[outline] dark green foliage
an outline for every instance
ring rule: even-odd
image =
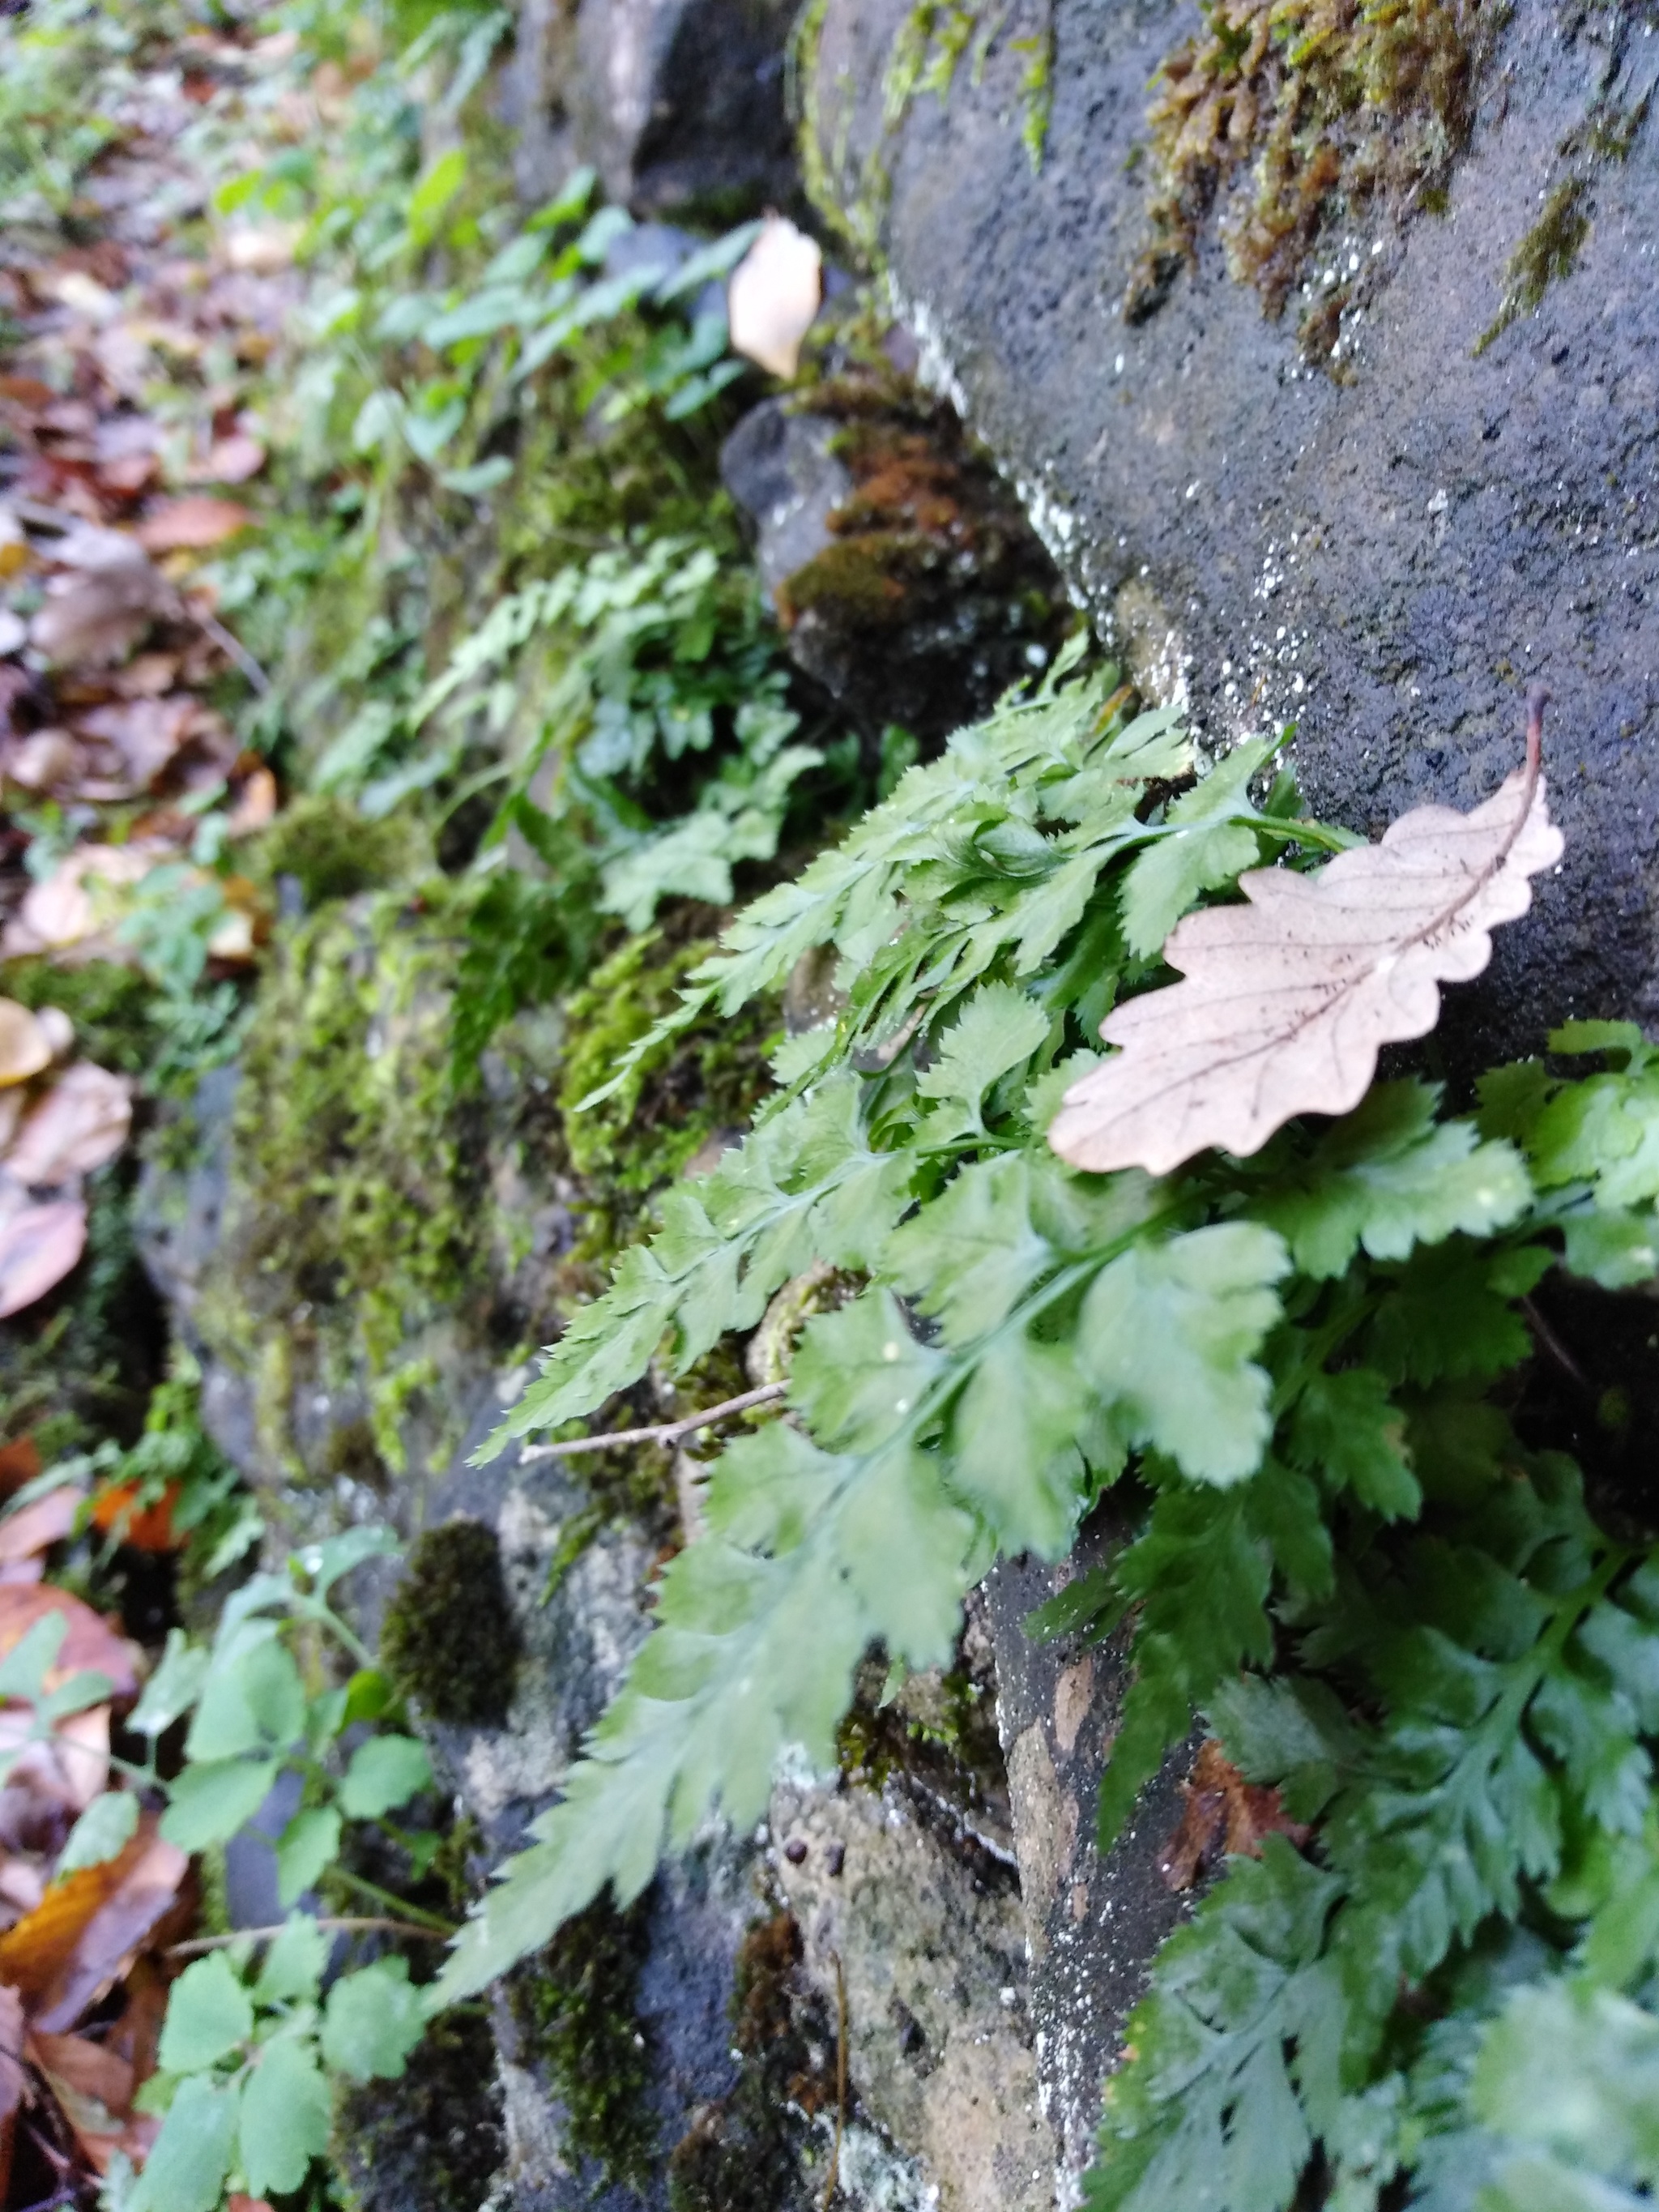
[[[657,2152],[658,2125],[648,2103],[649,2060],[635,2009],[635,1993],[648,1939],[646,1907],[640,1902],[623,1912],[602,1901],[568,1923],[544,1950],[514,1975],[507,1997],[521,2041],[521,2060],[536,2060],[546,2068],[566,2115],[566,2139],[577,2157],[595,2161],[608,2179],[643,2187],[650,2178]]]
[[[429,1720],[464,1725],[499,1725],[511,1697],[520,1649],[502,1572],[499,1540],[492,1529],[476,1521],[459,1519],[425,1531],[410,1547],[403,1576],[387,1608],[381,1632],[380,1660],[401,1693],[411,1698]]]
[[[326,902],[387,887],[430,870],[430,854],[424,836],[407,816],[368,820],[346,800],[323,793],[296,795],[261,835],[251,855],[250,872],[256,881],[277,887],[284,877],[294,880],[303,910],[310,912]]]

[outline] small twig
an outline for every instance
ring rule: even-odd
[[[206,636],[226,653],[255,690],[262,695],[269,694],[270,687],[269,679],[260,665],[228,629],[213,615],[191,607],[185,603],[185,613],[202,630]]]
[[[405,1920],[383,1916],[340,1916],[319,1917],[313,1924],[328,1932],[389,1932],[433,1941],[442,1940],[437,1931]],[[193,1939],[168,1946],[163,1955],[173,1959],[190,1959],[246,1941],[260,1942],[270,1941],[283,1932],[287,1923],[237,1929],[226,1934]]]
[[[670,1445],[686,1437],[760,1405],[773,1401],[785,1395],[786,1383],[769,1383],[680,1420],[592,1436],[567,1442],[527,1445],[520,1453],[520,1462],[573,1456],[617,1446],[645,1443]]]
[[[836,2055],[837,2106],[830,2172],[821,2203],[821,2212],[828,2212],[839,2183],[839,2164],[846,2114],[848,2087],[848,2011],[843,1968],[837,1951],[829,1954],[835,1969],[837,2011],[837,2045]]]
[[[1540,1346],[1587,1396],[1594,1398],[1597,1395],[1595,1387],[1574,1358],[1571,1352],[1546,1320],[1532,1298],[1523,1295],[1519,1303]]]

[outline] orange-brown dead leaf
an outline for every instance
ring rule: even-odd
[[[1200,1747],[1188,1779],[1181,1785],[1183,1805],[1180,1821],[1161,1852],[1158,1868],[1170,1890],[1184,1892],[1228,1855],[1261,1856],[1262,1838],[1268,1833],[1281,1833],[1298,1846],[1306,1841],[1310,1830],[1285,1816],[1277,1789],[1249,1784],[1212,1738]]]
[[[139,524],[137,533],[141,544],[150,553],[204,549],[221,544],[250,525],[255,520],[250,511],[234,502],[219,500],[206,495],[190,494],[164,502]]]
[[[94,1499],[90,1516],[94,1528],[139,1551],[161,1553],[179,1548],[179,1540],[173,1522],[173,1509],[179,1495],[179,1485],[169,1483],[158,1501],[146,1506],[138,1506],[139,1485],[131,1482],[114,1484],[100,1490]]]
[[[24,2033],[22,2002],[17,1990],[0,1986],[0,2201],[9,2202],[9,2185],[17,2111],[24,2095],[25,2075],[21,2056]]]
[[[36,2030],[28,2033],[24,2046],[26,2055],[52,2095],[88,2164],[100,2176],[106,2172],[116,2150],[122,2150],[137,2164],[142,2164],[160,2128],[158,2118],[131,2112],[136,2082],[132,2065],[105,2046],[84,2036],[53,2034]]]
[[[1491,959],[1492,927],[1525,914],[1531,904],[1530,878],[1559,860],[1564,841],[1549,819],[1539,762],[1543,698],[1530,702],[1528,765],[1468,815],[1437,805],[1414,809],[1391,824],[1380,844],[1344,851],[1314,875],[1265,868],[1240,878],[1246,902],[1188,914],[1167,940],[1164,956],[1183,980],[1121,1005],[1102,1024],[1102,1037],[1122,1049],[1072,1086],[1048,1134],[1052,1149],[1070,1164],[1095,1172],[1139,1166],[1161,1176],[1209,1146],[1248,1157],[1291,1117],[1308,1111],[1338,1115],[1356,1107],[1371,1081],[1381,1045],[1424,1036],[1438,1018],[1440,982],[1474,978]]]
[[[188,1867],[186,1854],[159,1836],[156,1814],[145,1811],[132,1838],[115,1859],[76,1871],[50,1888],[38,1908],[0,1936],[0,1976],[21,1990],[33,2027],[52,2033],[65,2033],[118,1980],[173,1905]]]
[[[32,1436],[24,1436],[0,1446],[0,1497],[9,1496],[43,1472],[38,1448]]]

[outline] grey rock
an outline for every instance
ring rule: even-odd
[[[781,398],[765,400],[741,419],[720,450],[720,474],[726,489],[755,524],[757,565],[769,599],[775,605],[779,586],[832,544],[827,518],[849,498],[853,487],[851,474],[832,450],[839,426],[823,418],[800,411]]]
[[[1039,2057],[1043,2108],[1057,2141],[1064,2195],[1069,2196],[1091,2155],[1103,2083],[1118,2057],[1125,2017],[1144,1990],[1151,1957],[1185,1911],[1162,1880],[1158,1861],[1181,1815],[1180,1779],[1189,1760],[1185,1748],[1164,1764],[1113,1850],[1103,1856],[1096,1842],[1097,1793],[1128,1686],[1130,1627],[1092,1645],[1073,1638],[1034,1642],[1023,1626],[1029,1614],[1076,1575],[1101,1562],[1127,1534],[1121,1518],[1103,1511],[1093,1518],[1071,1560],[1057,1568],[1029,1558],[1002,1563],[988,1578],[986,1600],[997,1666],[999,1731],[1007,1764],[1014,1838],[1030,1950],[1030,2001]]]
[[[544,198],[579,162],[598,168],[607,198],[644,215],[698,213],[726,222],[793,198],[798,190],[793,140],[784,99],[785,51],[793,13],[787,0],[526,0],[520,10],[517,50],[506,92],[505,114],[517,130],[518,186],[526,198]]]
[[[1480,799],[1519,759],[1520,696],[1530,677],[1547,678],[1558,701],[1546,755],[1567,855],[1528,921],[1504,933],[1490,976],[1462,1001],[1459,1054],[1536,1045],[1566,1015],[1659,1017],[1653,909],[1659,849],[1659,125],[1644,102],[1659,75],[1659,39],[1650,4],[1582,10],[1516,0],[1480,85],[1470,147],[1451,173],[1446,212],[1401,221],[1381,209],[1326,235],[1306,267],[1314,295],[1327,270],[1360,286],[1345,329],[1346,384],[1301,359],[1293,308],[1277,323],[1227,270],[1213,219],[1161,308],[1132,326],[1121,312],[1148,235],[1146,165],[1133,173],[1154,71],[1198,21],[1180,0],[1056,0],[1052,120],[1040,174],[1018,143],[1020,54],[1005,36],[978,85],[961,69],[945,100],[919,96],[890,133],[881,115],[883,78],[908,0],[827,0],[808,96],[837,196],[884,245],[900,310],[922,342],[926,366],[1015,480],[1066,574],[1156,696],[1184,698],[1210,744],[1297,720],[1296,763],[1314,807],[1370,835],[1413,803]],[[1510,263],[1553,189],[1577,179],[1589,227],[1571,270],[1480,354],[1505,295]],[[1623,161],[1605,149],[1607,125],[1634,130]]]

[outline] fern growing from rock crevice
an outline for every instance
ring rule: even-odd
[[[1172,715],[1130,716],[1110,682],[1059,675],[917,769],[836,849],[746,911],[693,981],[684,1019],[779,985],[804,951],[836,946],[846,1012],[780,1049],[777,1093],[744,1145],[665,1200],[658,1235],[624,1255],[608,1293],[577,1316],[504,1426],[514,1437],[591,1416],[662,1352],[681,1370],[816,1263],[864,1279],[850,1302],[806,1323],[790,1374],[787,1416],[734,1443],[711,1471],[704,1534],[665,1571],[653,1633],[556,1805],[465,1929],[440,1988],[446,1997],[479,1987],[608,1886],[625,1903],[712,1812],[752,1820],[787,1753],[823,1765],[869,1645],[916,1668],[949,1653],[966,1591],[1000,1553],[1060,1554],[1100,1492],[1133,1467],[1150,1503],[1097,1592],[1104,1620],[1136,1611],[1135,1674],[1101,1796],[1108,1832],[1200,1708],[1237,1764],[1314,1831],[1235,1867],[1161,1957],[1109,2094],[1096,2203],[1285,2212],[1316,2160],[1344,2206],[1372,2204],[1404,2174],[1486,2176],[1507,2208],[1569,2139],[1516,2126],[1516,2015],[1501,2009],[1504,1972],[1589,2037],[1600,2021],[1644,2061],[1640,2003],[1593,1982],[1597,1868],[1657,1833],[1645,1736],[1659,1725],[1659,1619],[1641,1548],[1598,1528],[1571,1463],[1516,1440],[1509,1379],[1530,1355],[1528,1294],[1556,1267],[1614,1287],[1651,1273],[1659,1238],[1659,1071],[1634,1031],[1578,1026],[1556,1048],[1604,1054],[1607,1071],[1576,1083],[1528,1064],[1489,1079],[1477,1118],[1449,1118],[1425,1083],[1382,1084],[1341,1121],[1287,1128],[1249,1162],[1206,1153],[1172,1176],[1077,1174],[1048,1151],[1045,1132],[1114,1000],[1158,980],[1157,949],[1183,909],[1266,860],[1303,867],[1351,840],[1299,820],[1287,780],[1258,808],[1248,795],[1267,748],[1246,747],[1176,799],[1191,757]],[[1607,2186],[1644,2180],[1639,2145]]]

